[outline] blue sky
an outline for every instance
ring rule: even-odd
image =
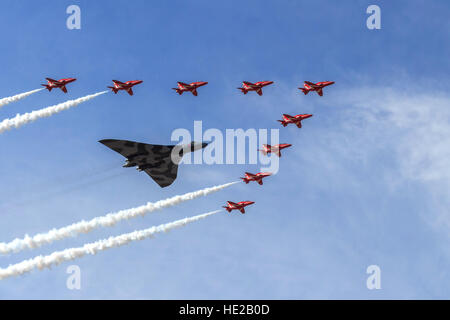
[[[104,90],[112,79],[145,81],[135,88],[135,96],[107,94],[57,115],[0,135],[0,187],[1,241],[5,241],[164,198],[235,180],[245,171],[257,171],[254,165],[181,166],[176,183],[162,190],[144,174],[121,168],[123,159],[96,142],[105,138],[119,138],[167,145],[175,128],[193,129],[193,120],[202,120],[204,128],[278,128],[281,113],[314,113],[301,130],[294,127],[280,128],[280,140],[294,145],[282,155],[280,173],[265,180],[265,186],[241,185],[151,215],[37,249],[0,257],[1,268],[31,257],[217,209],[227,200],[255,200],[245,216],[220,214],[171,233],[54,267],[0,282],[0,298],[117,299],[223,299],[228,298],[311,299],[449,298],[450,158],[449,63],[449,5],[447,1],[348,1],[331,1],[190,1],[151,2],[145,1],[47,1],[43,4],[29,1],[3,1],[0,16],[2,36],[0,98],[37,88],[47,78],[77,77],[67,93],[42,91],[0,110],[1,119]],[[297,88],[304,81],[336,80],[321,99],[315,94],[304,96]],[[252,94],[244,96],[235,89],[243,81],[275,80],[262,97]],[[171,89],[179,81],[209,81],[197,97],[176,95]],[[66,267],[76,263],[82,271],[82,290],[66,289]],[[73,3],[81,6],[82,30],[66,29],[66,8]],[[381,6],[381,30],[366,29],[366,9],[371,3]],[[366,289],[366,268],[374,263],[381,268],[381,290]]]

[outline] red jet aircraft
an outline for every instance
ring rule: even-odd
[[[259,185],[263,185],[263,183],[262,179],[271,175],[273,173],[265,172],[254,174],[246,172],[245,173],[245,177],[240,179],[242,179],[247,185],[250,181],[256,181]]]
[[[312,117],[312,114],[300,114],[293,116],[287,114],[283,114],[283,120],[276,120],[278,121],[285,127],[289,124],[294,124],[299,128],[303,127],[302,126],[301,121],[308,118]]]
[[[127,81],[124,83],[117,80],[112,80],[114,84],[114,87],[108,86],[108,88],[112,89],[112,90],[116,95],[119,90],[123,90],[127,91],[129,95],[133,95],[133,92],[132,87],[143,82],[142,80],[137,80]]]
[[[243,201],[236,203],[229,201],[227,201],[227,206],[222,206],[229,212],[231,212],[233,210],[238,210],[243,214],[245,213],[245,209],[244,208],[249,205],[254,204],[254,202],[252,201]]]
[[[67,93],[66,84],[73,82],[77,79],[75,78],[68,78],[64,79],[56,80],[50,78],[46,78],[46,79],[48,83],[46,84],[40,84],[50,91],[54,88],[59,88],[65,93]]]
[[[281,153],[280,151],[285,148],[291,147],[293,145],[289,144],[280,144],[272,146],[271,145],[263,144],[263,149],[257,151],[261,151],[263,155],[267,155],[269,153],[274,153],[280,157],[281,157]]]
[[[273,84],[273,81],[262,81],[254,83],[252,83],[247,81],[243,81],[242,83],[242,87],[236,88],[240,90],[245,94],[247,94],[248,91],[256,91],[257,94],[261,96],[263,94],[262,89],[264,87],[268,85]]]
[[[207,82],[195,82],[188,84],[181,82],[177,82],[178,88],[171,88],[174,90],[180,95],[182,95],[182,93],[186,91],[190,91],[194,96],[198,96],[197,89],[198,88],[207,84],[209,83]]]
[[[323,88],[327,86],[331,85],[335,83],[334,81],[328,81],[313,83],[308,81],[304,81],[304,87],[302,88],[297,88],[300,89],[305,95],[307,94],[311,91],[316,91],[319,96],[323,96]]]

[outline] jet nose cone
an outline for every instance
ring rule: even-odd
[[[256,202],[251,201],[247,201],[247,204],[250,205],[254,204]]]
[[[144,81],[142,80],[136,80],[135,82],[136,84],[140,84]]]

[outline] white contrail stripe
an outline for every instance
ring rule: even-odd
[[[13,96],[7,97],[0,99],[0,108],[10,103],[18,101],[27,97],[32,94],[40,91],[44,89],[45,88],[39,88],[41,89],[37,89],[23,93],[18,94]]]
[[[13,118],[6,119],[0,122],[0,133],[2,133],[13,128],[18,128],[26,124],[34,121],[40,118],[49,117],[64,110],[71,108],[105,93],[110,92],[108,91],[101,92],[85,96],[74,100],[70,100],[53,106],[48,107],[38,110],[23,114],[18,114]]]
[[[7,254],[20,251],[26,249],[33,249],[49,243],[83,233],[88,233],[97,228],[102,227],[111,227],[120,221],[146,215],[148,213],[168,207],[219,191],[237,183],[241,181],[236,181],[184,194],[185,195],[179,195],[152,203],[150,202],[141,206],[112,213],[102,216],[94,218],[88,221],[82,221],[57,229],[53,229],[45,233],[37,234],[31,237],[27,235],[21,239],[17,238],[7,243],[0,243],[0,253]]]
[[[88,254],[94,255],[101,251],[122,246],[134,241],[139,241],[153,236],[158,233],[167,232],[175,228],[179,228],[188,224],[208,217],[222,211],[221,210],[211,212],[179,220],[169,223],[151,227],[150,228],[100,240],[96,242],[86,244],[81,247],[65,249],[65,250],[53,252],[52,254],[45,256],[36,256],[35,258],[29,259],[0,270],[0,280],[10,277],[21,275],[37,268],[37,269],[41,270],[45,268],[49,268],[53,265],[58,265],[63,262],[74,260],[82,257]]]

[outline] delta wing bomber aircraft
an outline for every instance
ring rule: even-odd
[[[137,167],[137,171],[144,171],[162,188],[169,186],[176,180],[177,176],[178,166],[183,156],[187,153],[202,149],[206,147],[209,143],[201,143],[193,142],[183,145],[162,145],[148,144],[125,140],[107,139],[98,141],[111,149],[119,153],[127,159],[123,167]]]

